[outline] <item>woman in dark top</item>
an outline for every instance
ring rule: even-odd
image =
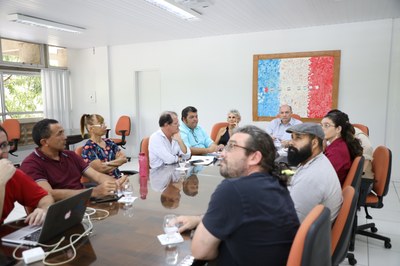
[[[228,112],[227,121],[229,125],[225,128],[221,128],[218,133],[216,138],[215,143],[219,144],[226,145],[229,140],[231,135],[233,134],[233,130],[237,127],[241,119],[241,117],[239,111],[233,109]]]

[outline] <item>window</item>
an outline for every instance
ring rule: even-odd
[[[6,118],[28,118],[43,117],[43,102],[41,82],[41,78],[39,73],[26,72],[16,73],[0,72],[2,83],[0,88],[1,110],[1,116],[3,121]]]
[[[21,129],[21,138],[19,142],[21,146],[32,144],[31,132],[34,124],[44,116],[44,111],[40,70],[49,67],[67,68],[67,49],[60,47],[8,39],[0,38],[0,122],[8,118],[15,118],[20,121]]]
[[[52,46],[49,45],[47,50],[48,52],[48,63],[50,67],[60,67],[67,68],[67,49],[65,48],[60,47]]]
[[[5,63],[20,65],[27,66],[44,66],[42,53],[43,45],[32,43],[20,41],[5,39],[1,39],[1,43],[2,61]]]

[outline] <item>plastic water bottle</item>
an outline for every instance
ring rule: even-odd
[[[148,175],[148,163],[147,158],[145,153],[139,153],[139,176],[142,177],[147,177]]]
[[[148,192],[147,181],[147,177],[140,177],[139,181],[140,183],[140,195],[141,199],[146,199]]]

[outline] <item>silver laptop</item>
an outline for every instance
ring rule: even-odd
[[[86,204],[90,197],[93,189],[88,189],[83,192],[66,199],[56,202],[49,207],[44,222],[42,226],[26,226],[12,233],[2,237],[2,241],[8,243],[28,245],[35,246],[39,243],[45,243],[75,225],[81,223],[86,209]]]

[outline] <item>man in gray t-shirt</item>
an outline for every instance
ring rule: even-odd
[[[292,139],[289,145],[288,152],[288,162],[292,165],[299,166],[292,178],[289,187],[290,194],[294,203],[299,220],[302,222],[310,211],[318,204],[322,204],[330,209],[331,213],[331,222],[335,221],[342,204],[342,191],[337,174],[329,160],[323,153],[323,147],[322,145],[324,134],[320,125],[315,123],[304,123],[291,127],[286,131],[292,135]]]

